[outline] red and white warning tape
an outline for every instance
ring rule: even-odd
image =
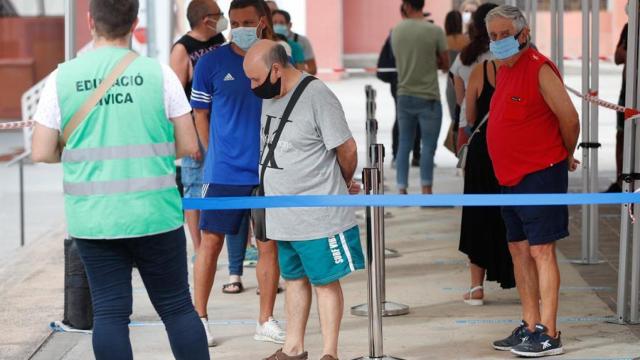
[[[0,130],[9,130],[27,128],[35,126],[35,121],[30,120],[28,121],[4,122],[4,123],[0,122]]]
[[[619,112],[624,113],[626,119],[636,115],[640,114],[640,111],[630,108],[626,108],[623,106],[616,104],[600,99],[597,95],[597,91],[592,91],[588,94],[583,94],[576,90],[570,87],[565,85],[568,91],[581,98],[589,102],[597,105],[603,107]]]
[[[600,99],[597,95],[597,92],[591,92],[585,95],[574,89],[566,85],[567,90],[577,96],[587,101],[615,111],[625,113],[625,118],[629,118],[640,113],[638,110],[629,108]],[[351,68],[347,69],[319,69],[319,73],[364,73],[387,72],[395,72],[397,69],[389,68]],[[0,124],[0,130],[9,130],[27,128],[35,126],[35,121],[31,120],[26,121],[6,122]]]

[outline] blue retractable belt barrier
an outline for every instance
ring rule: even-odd
[[[203,210],[221,210],[263,208],[335,207],[364,207],[369,206],[404,207],[481,206],[511,206],[534,205],[574,205],[597,204],[617,204],[640,203],[640,193],[589,193],[585,194],[553,194],[463,195],[458,194],[440,195],[311,195],[248,197],[223,197],[199,199],[183,199],[184,209]]]

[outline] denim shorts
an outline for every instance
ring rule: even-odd
[[[307,277],[314,286],[327,285],[340,279],[357,270],[364,269],[364,257],[361,245],[358,225],[348,230],[330,237],[312,240],[294,241],[277,241],[279,262],[282,277],[286,280],[295,280]]]
[[[503,219],[507,230],[507,238],[509,242],[528,241],[530,245],[541,245],[548,244],[569,236],[568,225],[568,206],[506,206],[502,208]],[[503,194],[536,194],[567,193],[568,187],[568,164],[564,161],[548,168],[529,174],[518,184],[512,187],[503,187]]]
[[[190,157],[184,157],[182,160],[182,181],[184,192],[184,198],[202,198],[203,177],[204,165],[202,161],[197,161]]]
[[[249,215],[249,209],[242,209],[238,210],[205,210],[201,211],[200,225],[200,229],[204,231],[229,235],[236,235],[239,231],[244,217]],[[237,197],[250,196],[255,185],[234,185],[206,184],[203,188],[202,193],[202,197]]]

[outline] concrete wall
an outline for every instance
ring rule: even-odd
[[[344,13],[343,17],[344,27],[344,54],[357,54],[378,53],[390,31],[401,19],[400,12],[400,7],[401,1],[385,0],[346,0],[344,3]],[[432,13],[431,19],[438,25],[443,27],[446,14],[450,9],[447,1],[428,1],[424,11]]]

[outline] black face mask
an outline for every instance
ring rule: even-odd
[[[255,95],[263,99],[271,99],[279,95],[281,91],[281,77],[275,83],[271,83],[271,78],[272,68],[268,74],[264,82],[259,86],[251,90],[255,93]]]

